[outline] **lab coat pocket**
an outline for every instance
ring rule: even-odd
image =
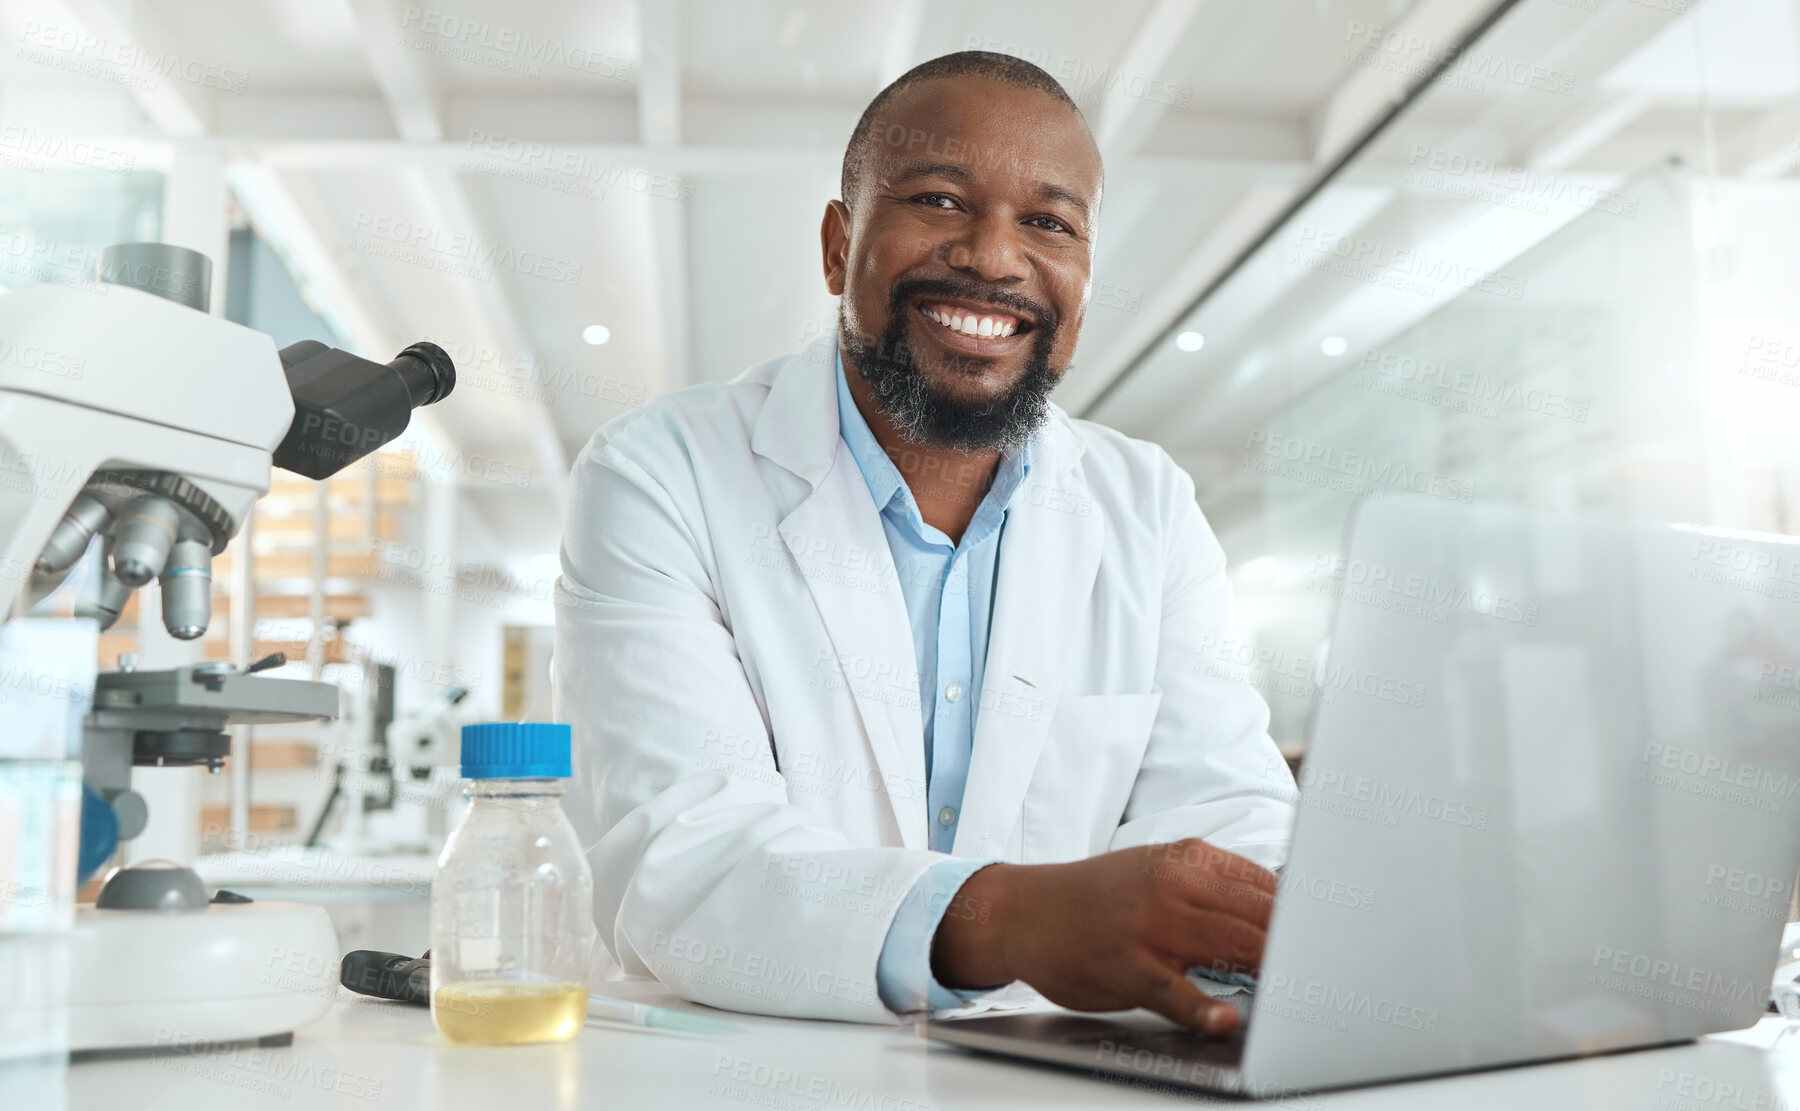
[[[1147,693],[1065,696],[1059,699],[1025,800],[1020,828],[1020,860],[1031,862],[1080,859],[1105,850],[1119,824],[1137,775],[1163,694],[1159,691]]]

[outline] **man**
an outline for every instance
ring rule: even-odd
[[[574,466],[553,662],[557,715],[575,728],[575,780],[566,806],[591,851],[600,935],[622,968],[705,1004],[774,1014],[873,1021],[957,1007],[1015,982],[1078,1010],[1144,1006],[1209,1034],[1232,1030],[1237,1014],[1185,978],[1190,966],[1254,974],[1292,819],[1293,782],[1266,733],[1268,709],[1249,685],[1209,672],[1204,653],[1232,636],[1223,555],[1195,504],[1192,482],[1158,448],[1068,417],[1047,401],[1073,354],[1086,309],[1102,188],[1101,157],[1077,108],[1048,73],[1005,55],[964,51],[921,64],[881,92],[858,122],[821,229],[826,283],[842,303],[837,336],[735,378],[668,396],[603,428]]]

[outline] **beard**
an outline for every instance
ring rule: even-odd
[[[1054,314],[1035,302],[1012,293],[992,291],[972,282],[938,279],[917,279],[897,283],[892,290],[887,328],[879,338],[861,336],[851,328],[840,305],[839,336],[849,363],[869,385],[877,408],[907,442],[966,452],[1007,451],[1022,446],[1048,417],[1050,394],[1064,371],[1049,365],[1057,328]],[[913,298],[922,296],[985,303],[1026,313],[1034,325],[1024,373],[1002,396],[982,401],[965,401],[936,386],[917,364],[905,337]],[[961,365],[973,369],[986,361],[947,353],[939,356],[953,375]]]

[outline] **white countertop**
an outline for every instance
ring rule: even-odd
[[[207,1055],[144,1056],[78,1062],[66,1072],[66,1111],[293,1111],[297,1108],[430,1109],[437,1111],[502,1111],[648,1108],[915,1111],[931,1108],[1167,1108],[1210,1098],[1194,1092],[1148,1091],[1068,1072],[972,1055],[924,1040],[911,1029],[777,1019],[691,1008],[744,1027],[740,1035],[714,1039],[591,1022],[570,1044],[504,1048],[453,1048],[436,1033],[426,1009],[360,998],[343,990],[326,1017],[297,1033],[292,1047],[262,1050],[241,1046]],[[1785,1024],[1772,1016],[1749,1030],[1683,1046],[1277,1101],[1278,1107],[1447,1108],[1624,1108],[1633,1111],[1772,1111],[1800,1107],[1800,1037],[1781,1037]],[[688,1008],[650,984],[608,984],[610,994]]]

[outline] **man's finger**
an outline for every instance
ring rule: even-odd
[[[1275,899],[1274,895],[1258,886],[1217,874],[1200,871],[1184,871],[1171,880],[1165,880],[1185,904],[1193,908],[1221,913],[1240,919],[1264,931],[1268,929]]]
[[[1279,879],[1273,873],[1245,857],[1211,844],[1200,838],[1189,838],[1160,847],[1163,856],[1159,863],[1174,864],[1184,868],[1206,872],[1260,889],[1273,896],[1278,891]]]
[[[1146,996],[1141,1005],[1181,1025],[1205,1034],[1217,1036],[1229,1034],[1238,1025],[1238,1014],[1231,1005],[1214,999],[1193,985],[1181,974],[1162,967],[1152,966],[1149,971],[1150,979]]]
[[[1151,944],[1174,959],[1182,969],[1197,965],[1216,971],[1258,975],[1267,937],[1266,931],[1238,918],[1209,910],[1189,908],[1178,911],[1168,922],[1161,935],[1149,940]]]
[[[1222,874],[1255,887],[1273,896],[1278,891],[1279,879],[1273,872],[1240,855],[1218,850],[1224,857],[1215,863],[1214,869]]]
[[[1274,896],[1257,888],[1202,872],[1166,872],[1156,878],[1155,907],[1167,918],[1175,918],[1176,929],[1185,929],[1194,915],[1219,915],[1237,920],[1257,933],[1269,933],[1269,920],[1274,914]]]

